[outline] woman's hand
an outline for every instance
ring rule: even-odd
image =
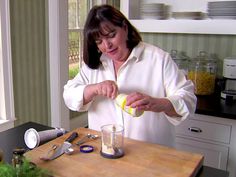
[[[84,93],[84,104],[86,104],[94,99],[94,97],[99,96],[104,96],[108,98],[115,99],[118,93],[118,88],[115,81],[107,80],[96,84],[87,85],[85,88]]]
[[[96,90],[95,88],[96,95],[99,95],[107,97],[113,99],[115,99],[118,93],[118,88],[115,82],[110,80],[106,80],[106,81],[101,82],[97,84],[95,84]]]
[[[172,104],[168,99],[164,98],[154,98],[148,95],[142,93],[136,92],[135,92],[128,95],[127,98],[126,106],[131,106],[132,108],[136,108],[139,110],[149,111],[158,112],[165,112],[167,115],[172,116],[179,116],[174,109],[173,105]]]

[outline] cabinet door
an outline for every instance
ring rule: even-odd
[[[186,120],[179,125],[175,127],[176,133],[176,134],[180,136],[184,136],[196,138],[201,139],[207,141],[212,141],[229,144],[231,135],[231,131],[232,127],[229,125],[222,124],[211,122],[197,120],[191,119],[187,119],[189,120]]]
[[[202,142],[188,139],[179,137],[176,137],[176,149],[190,152],[199,153],[203,155],[204,155],[204,165],[219,169],[226,170],[227,168],[228,155],[229,151],[229,147],[207,143]]]

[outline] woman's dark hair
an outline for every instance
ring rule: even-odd
[[[127,25],[128,33],[127,46],[129,49],[133,49],[142,39],[140,35],[136,29],[119,10],[109,5],[103,5],[99,6],[94,6],[90,11],[87,18],[84,28],[84,33],[83,54],[83,58],[84,62],[88,65],[89,68],[93,69],[97,69],[101,63],[100,59],[101,53],[99,52],[96,44],[95,41],[99,36],[102,33],[100,24],[103,22],[109,22],[116,26],[123,27],[124,23],[125,24]]]

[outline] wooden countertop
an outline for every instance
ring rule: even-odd
[[[85,143],[94,146],[95,150],[90,153],[85,153],[77,152],[71,155],[64,154],[58,158],[51,161],[44,161],[40,160],[40,157],[44,156],[51,147],[51,146],[55,144],[59,145],[63,143],[66,138],[70,135],[71,132],[29,151],[25,155],[26,157],[39,166],[52,171],[55,177],[74,177],[72,176],[80,177],[107,177],[105,176],[114,177],[124,176],[133,177],[142,177],[146,176],[151,177],[191,177],[196,176],[197,173],[202,166],[203,162],[203,156],[199,154],[190,153],[163,146],[156,144],[152,144],[125,138],[124,141],[124,148],[125,154],[122,158],[116,159],[109,159],[105,158],[100,155],[101,142],[101,138]],[[80,128],[75,130],[80,135],[72,142],[75,143],[88,133],[101,135],[100,133],[86,128]]]

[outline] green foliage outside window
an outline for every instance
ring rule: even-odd
[[[73,79],[77,74],[79,71],[79,67],[74,67],[76,68],[70,68],[69,71],[69,79]]]

